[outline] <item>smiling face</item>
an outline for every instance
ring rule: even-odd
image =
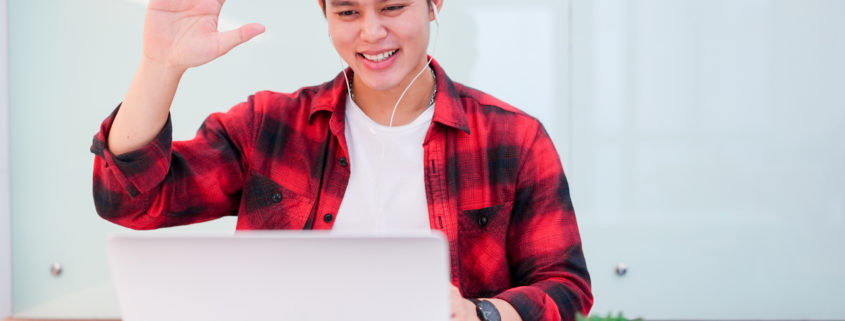
[[[363,85],[379,91],[387,91],[404,88],[426,63],[426,50],[429,39],[429,25],[431,10],[427,0],[326,0],[324,8],[333,44],[340,55],[355,72],[354,80],[358,86]]]

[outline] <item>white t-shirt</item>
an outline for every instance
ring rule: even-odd
[[[379,124],[368,117],[352,99],[347,95],[345,125],[345,133],[349,154],[350,178],[333,227],[333,231],[378,232],[401,231],[430,231],[430,225],[425,191],[424,178],[423,141],[433,118],[434,104],[430,106],[412,122],[406,125],[390,127]]]

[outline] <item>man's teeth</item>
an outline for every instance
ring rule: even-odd
[[[396,50],[380,53],[382,54],[374,55],[361,54],[363,57],[367,59],[375,62],[379,62],[384,60],[390,57],[398,51],[398,49]]]

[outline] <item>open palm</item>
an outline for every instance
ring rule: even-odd
[[[150,0],[147,10],[144,31],[144,58],[171,66],[184,69],[204,64],[224,54],[236,46],[265,31],[261,24],[247,24],[237,29],[218,33],[218,16],[225,0]]]

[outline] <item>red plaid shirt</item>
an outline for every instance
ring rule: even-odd
[[[481,92],[451,81],[436,62],[431,62],[438,80],[435,112],[423,144],[426,197],[431,228],[443,231],[449,242],[452,280],[466,297],[496,297],[512,303],[524,320],[573,320],[577,311],[586,315],[593,303],[590,282],[566,179],[557,153],[545,129],[536,119],[507,104]],[[332,81],[286,94],[266,91],[257,93],[225,113],[214,113],[206,119],[193,140],[171,142],[171,120],[151,143],[139,150],[121,155],[112,155],[105,144],[116,111],[103,122],[90,150],[95,154],[93,192],[97,213],[107,220],[134,229],[150,229],[201,222],[237,214],[237,229],[331,229],[350,176],[348,149],[344,135],[346,89],[342,74]]]

